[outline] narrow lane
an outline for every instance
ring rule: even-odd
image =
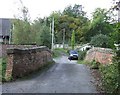
[[[66,56],[63,56],[60,58],[55,59],[55,60],[57,63],[48,70],[41,74],[38,74],[36,77],[22,81],[18,81],[10,83],[6,83],[2,85],[2,89],[3,93],[95,93],[97,92],[95,87],[92,83],[92,81],[94,81],[93,77],[91,76],[90,71],[85,65],[81,64],[76,64],[76,61],[71,61],[70,63]],[[63,61],[65,62],[60,62]]]

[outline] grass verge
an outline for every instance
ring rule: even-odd
[[[56,58],[61,56],[62,55],[68,55],[67,51],[68,53],[68,50],[66,49],[61,48],[57,48],[53,50],[53,58]]]

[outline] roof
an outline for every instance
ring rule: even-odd
[[[0,36],[9,36],[10,32],[11,24],[11,20],[9,19],[4,18],[0,18]]]

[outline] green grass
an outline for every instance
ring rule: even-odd
[[[77,63],[80,64],[85,64],[87,63],[83,60],[78,60]]]
[[[53,50],[53,58],[55,58],[59,57],[64,54],[67,55],[68,55],[67,51],[69,50],[61,48],[57,48]]]

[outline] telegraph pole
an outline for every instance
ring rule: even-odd
[[[53,52],[54,44],[54,18],[53,16],[52,23],[52,44],[51,49]]]
[[[120,22],[120,0],[117,2],[117,6],[118,14],[118,22]]]
[[[52,34],[51,31],[51,22],[50,25],[50,36]]]

